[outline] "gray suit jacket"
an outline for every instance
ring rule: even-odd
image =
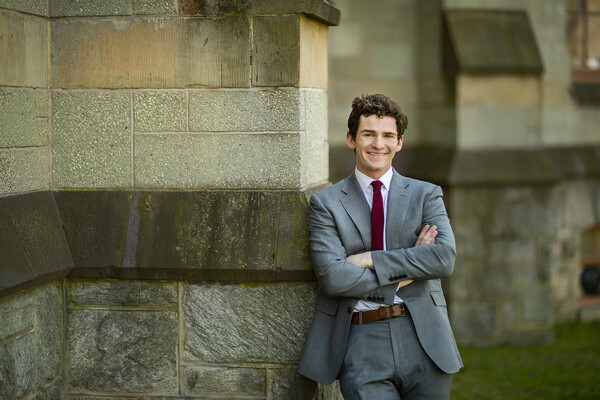
[[[371,252],[375,270],[360,268],[346,261],[348,255],[369,251],[371,247],[371,220],[369,206],[354,174],[312,196],[310,202],[310,248],[313,265],[320,287],[313,319],[298,369],[299,373],[326,385],[336,379],[343,360],[354,305],[361,299],[392,305],[399,280],[414,279],[413,283],[402,288],[398,293],[408,306],[420,341],[426,353],[444,372],[455,373],[463,366],[450,325],[440,279],[452,274],[456,254],[454,237],[442,198],[441,188],[429,183],[404,177],[394,171],[389,191],[386,222],[386,250]],[[438,235],[433,244],[414,247],[417,237],[425,224],[438,226]]]

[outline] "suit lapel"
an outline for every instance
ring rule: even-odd
[[[360,233],[363,244],[365,249],[371,249],[371,215],[369,207],[361,188],[356,179],[354,174],[345,179],[345,184],[341,187],[341,191],[347,195],[340,200],[342,205]]]
[[[401,228],[406,217],[411,196],[412,191],[408,190],[407,191],[408,183],[406,179],[395,171],[392,179],[388,196],[386,227],[386,241],[387,249],[391,249],[396,247],[400,240]]]

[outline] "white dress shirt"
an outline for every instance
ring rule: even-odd
[[[387,203],[390,185],[393,175],[393,169],[391,168],[377,180],[382,182],[381,192],[383,201],[384,219],[383,250],[386,250],[386,233],[387,211]],[[355,176],[364,194],[370,209],[372,208],[373,198],[373,187],[371,184],[374,180],[361,172],[355,167]],[[359,300],[355,307],[355,311],[366,311],[380,308],[382,304],[372,302],[364,300]],[[401,303],[403,301],[397,296],[395,296],[395,304]]]

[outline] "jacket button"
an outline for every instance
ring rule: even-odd
[[[390,277],[389,280],[391,282],[393,282],[395,278],[396,277]]]
[[[348,313],[352,313],[353,311],[354,310],[350,307],[347,308]]]

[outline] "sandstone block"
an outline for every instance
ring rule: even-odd
[[[131,120],[130,95],[122,92],[54,92],[53,99],[53,182],[55,187],[85,187],[90,188],[127,187],[131,185]]]
[[[121,15],[130,15],[130,2],[127,0],[107,0],[100,2],[92,0],[53,0],[50,4],[50,17],[56,17],[79,16],[98,16]]]
[[[0,365],[4,366],[0,370],[0,398],[5,399],[12,399],[16,398],[15,359],[14,343],[7,343],[7,344],[0,346]]]
[[[234,134],[224,135],[202,134],[135,135],[135,186],[144,188],[297,188],[301,185],[299,148],[300,140],[298,133],[275,133],[271,134]]]
[[[86,391],[112,393],[147,392],[169,393],[174,394],[178,391],[176,362],[177,344],[177,313],[159,311],[149,312],[91,310],[71,310],[68,315],[68,334],[67,365],[68,376],[67,387],[73,391]]]
[[[34,354],[35,352],[33,334],[30,334],[17,340],[15,344],[16,348],[16,357],[15,361],[17,398],[21,398],[31,394],[33,391],[35,368],[35,361]]]
[[[4,177],[0,182],[0,194],[16,193],[36,190],[47,189],[49,185],[49,150],[46,148],[29,148],[25,149],[0,149],[0,171]]]
[[[133,0],[132,4],[133,8],[133,13],[138,15],[151,14],[166,14],[177,15],[177,10],[174,1],[170,0]]]
[[[220,87],[248,87],[250,76],[250,46],[248,18],[232,16],[214,19],[206,18],[146,18],[142,19],[101,21],[97,20],[58,20],[53,22],[52,61],[52,82],[54,87],[67,88],[179,88],[193,86]]]
[[[294,364],[298,362],[312,316],[316,291],[315,284],[228,285],[210,284],[186,285],[184,300],[185,335],[184,352],[185,359],[212,362],[270,362],[284,364]],[[230,313],[223,310],[232,310]]]
[[[462,343],[477,343],[477,339],[481,338],[489,343],[493,340],[493,336],[498,332],[497,319],[497,309],[495,305],[491,304],[453,304],[450,312],[453,329],[458,341]]]
[[[0,85],[15,86],[47,87],[47,78],[48,64],[48,23],[45,19],[0,11]]]
[[[43,90],[17,89],[2,88],[0,91],[0,147],[20,147],[43,146],[48,144],[48,124],[47,120],[48,114],[47,95],[47,91]],[[39,120],[35,117],[43,117],[43,120]]]
[[[4,8],[42,16],[46,16],[47,14],[48,3],[47,0],[0,0],[0,8]]]
[[[170,132],[185,131],[187,123],[187,94],[183,91],[142,91],[134,93],[134,128],[135,132]]]
[[[503,75],[482,76],[470,75],[457,76],[456,89],[456,100],[457,104],[466,105],[471,104],[475,105],[479,104],[498,105],[502,104],[507,105],[528,107],[541,105],[541,79],[537,76]]]
[[[318,398],[318,388],[316,382],[313,381],[298,374],[295,369],[277,369],[272,372],[273,384],[272,382],[273,398],[275,399],[298,400],[313,399]]]

